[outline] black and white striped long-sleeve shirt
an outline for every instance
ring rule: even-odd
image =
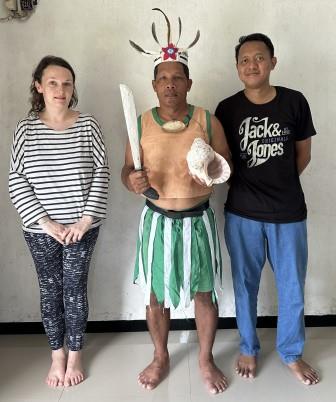
[[[53,220],[66,225],[77,222],[84,214],[94,216],[93,227],[99,225],[101,219],[105,217],[107,200],[109,173],[106,152],[102,135],[99,125],[93,117],[87,114],[80,114],[76,122],[68,129],[61,131],[57,131],[48,127],[38,118],[29,117],[19,122],[15,130],[11,157],[9,179],[9,190],[12,201],[22,220],[24,230],[34,232],[42,232],[41,226],[36,222],[44,216],[48,216]]]

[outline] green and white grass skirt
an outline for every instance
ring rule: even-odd
[[[145,304],[150,306],[150,294],[154,293],[158,302],[166,308],[188,307],[196,292],[212,292],[213,301],[216,301],[215,279],[217,278],[221,286],[222,274],[222,260],[215,216],[211,207],[204,211],[202,216],[192,217],[186,217],[182,219],[172,219],[152,210],[145,205],[140,219],[139,234],[137,245],[137,254],[134,275],[134,282],[140,285],[145,295]]]

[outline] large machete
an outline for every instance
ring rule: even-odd
[[[134,166],[134,170],[142,170],[140,154],[139,141],[137,125],[137,118],[135,104],[133,94],[129,87],[124,84],[120,84],[120,89],[123,107],[124,113],[127,129]],[[159,199],[159,195],[156,190],[150,187],[142,194],[148,198],[157,200]]]

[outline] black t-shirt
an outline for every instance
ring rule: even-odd
[[[277,223],[286,223],[304,220],[307,214],[306,205],[297,170],[295,145],[297,141],[306,139],[316,134],[313,124],[308,102],[300,92],[277,86],[275,99],[265,104],[255,104],[249,101],[242,91],[220,102],[214,115],[222,122],[231,151],[234,169],[225,209],[230,212],[256,220]]]

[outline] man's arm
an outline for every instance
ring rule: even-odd
[[[219,120],[213,115],[211,115],[212,136],[210,145],[214,150],[216,152],[223,156],[229,164],[231,171],[232,169],[231,155],[230,151],[224,131],[224,130]]]
[[[145,191],[150,187],[146,170],[142,170],[136,171],[134,169],[134,165],[130,145],[128,140],[126,147],[125,158],[125,163],[122,169],[121,175],[121,179],[124,185],[128,190],[136,193],[141,195]]]
[[[214,149],[214,151],[223,156],[228,163],[230,167],[231,175],[233,168],[231,160],[231,154],[229,148],[223,128],[219,120],[213,115],[211,115],[211,119],[212,135],[210,146]],[[221,168],[219,163],[216,159],[208,165],[208,172],[209,176],[213,177],[217,177],[217,170]]]
[[[309,163],[311,159],[311,137],[308,138],[300,141],[296,141],[296,161],[297,169],[300,176]]]

